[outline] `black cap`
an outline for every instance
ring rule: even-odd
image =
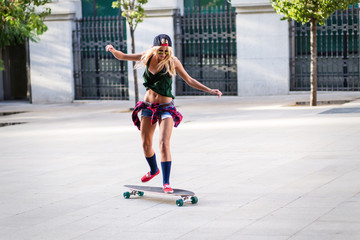
[[[170,37],[168,35],[164,34],[159,34],[159,35],[155,37],[153,42],[153,46],[170,46],[170,47],[172,46],[172,42]]]

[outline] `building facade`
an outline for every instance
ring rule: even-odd
[[[280,20],[281,16],[277,15],[268,0],[223,0],[224,4],[231,4],[231,10],[219,7],[198,8],[198,12],[210,14],[193,14],[199,18],[193,24],[184,18],[187,12],[186,6],[195,2],[202,4],[220,1],[186,0],[149,0],[144,7],[147,17],[138,26],[135,32],[136,46],[136,52],[141,52],[151,47],[154,36],[160,33],[168,34],[175,42],[175,54],[186,63],[185,68],[190,71],[190,75],[204,79],[205,84],[219,88],[230,96],[253,96],[289,94],[291,87],[292,52],[291,23]],[[123,67],[115,68],[116,64],[109,54],[100,49],[101,61],[97,61],[94,54],[88,53],[87,61],[96,65],[97,70],[94,74],[94,84],[99,87],[92,90],[96,98],[86,97],[85,89],[87,72],[81,71],[85,60],[81,60],[81,54],[86,51],[85,46],[94,47],[102,49],[108,44],[118,40],[112,37],[106,40],[98,39],[94,40],[89,38],[85,41],[83,36],[79,34],[79,20],[87,16],[104,14],[111,10],[113,15],[118,15],[118,10],[111,9],[111,1],[106,0],[102,2],[109,2],[109,9],[96,8],[84,3],[92,1],[68,0],[58,0],[48,4],[53,13],[45,20],[49,30],[39,38],[42,39],[37,43],[30,42],[29,47],[30,70],[28,95],[32,103],[68,103],[78,99],[117,99],[134,101],[133,64],[127,61],[127,69]],[[120,98],[103,97],[104,76],[108,76],[114,80],[107,80],[108,89],[117,87],[123,91]],[[197,93],[189,92],[179,79],[174,79],[173,87],[175,95],[198,95]],[[222,12],[226,19],[233,19],[234,29],[217,30],[226,23],[215,23],[218,16],[216,12]],[[142,86],[142,72],[141,68],[138,72],[140,99],[145,94],[145,90]],[[188,29],[188,25],[200,24],[202,20],[204,29],[198,32]],[[127,36],[123,49],[131,49],[131,38]],[[219,60],[215,64],[211,60],[215,55]],[[116,71],[126,72],[126,77],[119,75]],[[4,92],[0,90],[0,99],[4,99]],[[197,74],[196,68],[201,68],[201,76]],[[205,46],[206,50],[200,50],[198,46]],[[188,48],[179,46],[181,41],[182,46],[186,43]],[[116,81],[122,77],[122,82]],[[192,65],[195,70],[191,72]],[[130,35],[128,30],[126,36]],[[226,57],[230,55],[234,58]]]

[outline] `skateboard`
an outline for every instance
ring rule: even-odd
[[[195,204],[198,202],[198,198],[196,197],[194,192],[189,191],[181,189],[172,189],[175,191],[172,193],[164,193],[163,188],[161,187],[141,186],[135,185],[124,185],[124,187],[129,188],[130,191],[124,192],[124,194],[123,195],[125,199],[129,199],[131,195],[137,196],[143,196],[145,192],[175,196],[180,196],[181,198],[176,201],[176,205],[180,207],[184,205],[184,203],[190,203]]]

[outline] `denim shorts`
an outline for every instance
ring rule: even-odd
[[[153,112],[151,110],[147,109],[142,109],[141,114],[141,116],[147,117],[151,118]],[[168,118],[172,118],[172,115],[168,112],[161,112],[161,118],[162,120]],[[161,107],[164,109],[168,108],[169,106],[169,108],[174,106],[174,103],[173,102],[169,102],[171,103],[160,104],[160,106],[163,105],[168,105],[165,107]],[[145,102],[150,105],[152,104],[147,102]]]

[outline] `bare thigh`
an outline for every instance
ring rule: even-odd
[[[161,153],[161,161],[163,162],[172,161],[170,150],[170,141],[172,133],[174,122],[173,118],[167,118],[163,120],[160,120],[159,123],[160,132],[159,141],[159,145]]]

